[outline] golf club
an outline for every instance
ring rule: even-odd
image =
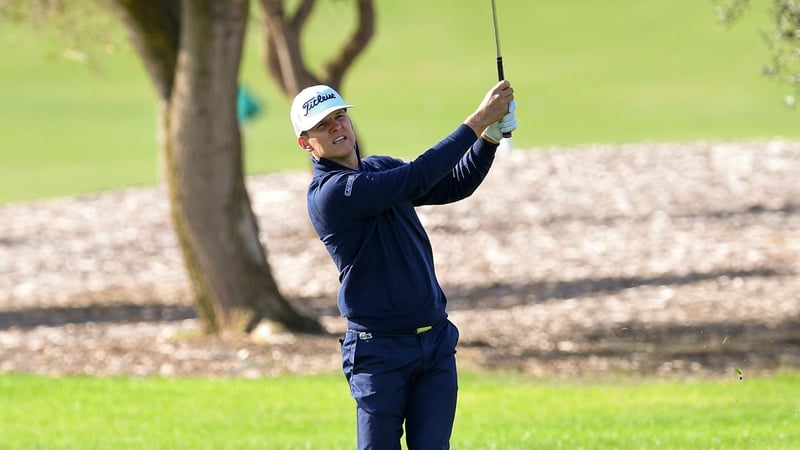
[[[493,17],[493,25],[495,41],[496,53],[496,60],[498,77],[498,81],[501,81],[505,79],[504,76],[503,61],[501,53],[499,38],[498,24],[495,0],[491,0],[492,13]],[[503,134],[503,138],[509,138],[513,135],[509,132]]]

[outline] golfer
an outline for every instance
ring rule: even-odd
[[[493,86],[475,111],[446,137],[410,163],[386,156],[361,157],[349,111],[350,107],[334,89],[322,85],[306,88],[293,99],[290,115],[299,146],[311,155],[313,174],[306,197],[311,222],[339,270],[338,308],[347,321],[347,331],[342,341],[343,370],[356,404],[358,449],[400,450],[404,425],[408,450],[448,449],[456,410],[457,380],[455,357],[458,330],[447,318],[446,299],[435,273],[431,244],[414,208],[421,205],[442,204],[458,201],[472,194],[488,173],[503,133],[517,128],[513,90],[507,80]]]

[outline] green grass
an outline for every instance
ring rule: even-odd
[[[268,448],[273,449],[338,449],[354,447],[354,409],[343,378],[337,374],[259,379],[184,379],[48,377],[6,374],[0,377],[0,449],[176,449]],[[458,411],[452,444],[457,449],[691,449],[791,449],[800,441],[800,399],[795,395],[800,385],[800,374],[790,373],[766,378],[732,379],[711,381],[598,380],[549,381],[518,375],[468,373],[462,376]]]
[[[683,0],[659,1],[611,0],[604,2],[586,0],[550,1],[502,0],[498,2],[501,38],[506,74],[517,88],[519,129],[513,136],[516,148],[601,142],[671,141],[800,136],[797,112],[786,110],[781,102],[786,89],[760,76],[760,67],[770,58],[757,30],[769,28],[768,0],[754,0],[744,21],[729,29],[716,23],[712,1]],[[155,141],[155,102],[143,69],[123,38],[113,54],[95,49],[96,71],[62,58],[54,41],[23,27],[5,24],[0,29],[0,173],[0,203],[157,182],[159,169]],[[482,94],[495,81],[494,48],[489,2],[411,0],[402,2],[378,2],[377,36],[349,74],[342,89],[348,101],[357,105],[352,114],[366,151],[412,158],[456,126],[475,107]],[[240,80],[265,102],[265,113],[245,129],[246,170],[251,173],[307,167],[306,154],[297,149],[287,117],[289,100],[282,97],[261,66],[256,28],[251,27]],[[318,65],[348,30],[352,12],[340,2],[322,1],[305,38],[309,50],[307,60]]]

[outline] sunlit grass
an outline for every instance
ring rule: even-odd
[[[114,448],[141,449],[209,448],[330,449],[353,448],[355,432],[354,407],[341,374],[257,379],[202,379],[46,377],[8,374],[0,377],[0,449],[73,448],[89,449]],[[672,448],[730,449],[736,448],[791,449],[800,441],[800,402],[795,394],[800,386],[800,376],[795,373],[759,378],[712,380],[663,380],[635,378],[591,379],[556,381],[520,375],[466,373],[461,376],[459,404],[452,446],[461,449],[619,449]]]

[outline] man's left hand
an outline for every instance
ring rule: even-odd
[[[483,131],[482,137],[495,144],[499,143],[505,133],[510,133],[518,128],[518,122],[514,113],[516,106],[516,101],[512,100],[509,104],[509,112],[500,120],[492,124]]]

